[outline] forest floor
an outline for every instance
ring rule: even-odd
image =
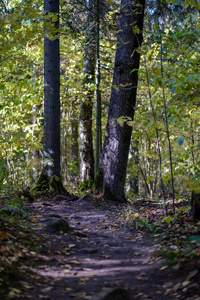
[[[160,208],[154,203],[146,204],[142,202],[133,208],[128,204],[119,204],[108,201],[95,199],[89,196],[81,198],[76,197],[68,198],[61,195],[57,196],[46,200],[40,199],[28,205],[28,212],[31,229],[26,229],[26,223],[16,224],[16,214],[12,213],[12,219],[6,222],[0,219],[0,252],[2,263],[0,267],[0,300],[17,299],[23,300],[32,299],[68,300],[72,299],[111,300],[150,299],[200,299],[199,271],[200,253],[198,234],[199,222],[190,225],[190,221],[185,216],[173,225],[173,217],[162,218]],[[163,219],[152,226],[152,219],[159,218]],[[66,225],[65,220],[73,229],[69,234]],[[183,232],[185,224],[189,224],[189,230]],[[60,224],[64,227],[54,228],[52,224]],[[189,238],[191,243],[181,244]],[[17,210],[18,216],[23,213]],[[14,222],[11,227],[9,222]]]

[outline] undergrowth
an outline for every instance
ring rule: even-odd
[[[35,254],[41,250],[39,246],[38,248],[37,237],[33,233],[30,226],[31,225],[26,204],[27,200],[22,197],[18,197],[18,194],[12,191],[4,190],[0,195],[0,299],[6,299],[3,297],[13,297],[15,294],[17,297],[17,287],[20,283],[24,276],[23,262],[25,258],[29,257],[34,257]]]
[[[196,220],[190,218],[190,202],[184,199],[180,199],[176,205],[176,214],[172,215],[172,209],[169,201],[168,206],[168,216],[165,215],[159,203],[151,201],[147,204],[147,201],[138,201],[130,202],[124,213],[124,218],[125,226],[142,234],[154,239],[155,244],[158,245],[156,250],[153,254],[154,257],[165,259],[165,263],[162,269],[164,270],[169,268],[176,278],[177,274],[184,279],[176,285],[175,291],[180,290],[185,293],[190,293],[192,294],[199,289],[200,271],[200,221]]]

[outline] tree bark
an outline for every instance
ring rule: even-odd
[[[79,145],[78,141],[79,133],[79,124],[78,120],[72,117],[71,122],[71,155],[72,163],[75,163],[77,171],[78,171],[79,167]]]
[[[117,120],[121,117],[127,117],[132,120],[133,120],[135,108],[138,79],[138,73],[140,57],[140,52],[138,51],[142,42],[142,36],[144,13],[145,0],[137,0],[133,2],[130,0],[122,0],[119,21],[119,29],[117,37],[118,46],[116,51],[112,90],[108,115],[108,120],[106,128],[105,138],[102,152],[100,164],[99,180],[102,180],[101,184],[97,183],[104,189],[104,197],[113,200],[121,202],[126,200],[125,197],[124,188],[128,156],[132,132],[132,128],[125,123],[122,127]]]
[[[132,158],[134,162],[135,166],[138,166],[139,162],[138,154],[139,150],[139,142],[136,138],[133,142],[132,149],[131,148],[132,152]],[[138,195],[139,189],[139,179],[138,172],[136,172],[136,173],[131,179],[131,183],[130,181],[131,186],[131,190],[134,194]]]
[[[42,173],[47,176],[48,180],[50,181],[53,174],[60,178],[60,66],[59,43],[59,39],[52,40],[48,37],[45,37],[44,40],[44,129],[43,152],[43,164]],[[53,13],[57,14],[57,20],[54,24],[57,29],[59,25],[58,15],[59,13],[59,0],[44,0],[44,9],[46,13]]]
[[[100,72],[100,45],[99,41],[100,35],[99,37],[100,31],[100,0],[97,0],[96,17],[96,130],[95,149],[95,177],[96,175],[99,167],[101,151],[102,149],[102,134],[101,115],[101,100],[100,81],[101,77]]]
[[[84,82],[86,95],[85,95],[82,103],[80,109],[80,128],[79,126],[80,134],[80,158],[81,162],[80,169],[81,181],[90,180],[94,181],[94,160],[92,130],[92,102],[94,94],[93,89],[90,88],[90,83],[94,84],[95,72],[95,62],[96,44],[95,33],[96,29],[95,24],[95,2],[92,0],[87,1],[88,11],[88,25],[86,34],[85,51],[85,57],[84,70],[85,78]]]
[[[190,216],[194,219],[200,220],[200,192],[194,192],[193,190],[191,200],[191,207]]]
[[[48,190],[50,186],[56,191],[66,192],[61,180],[60,153],[60,63],[59,40],[57,30],[59,26],[59,0],[44,0],[45,21],[44,25],[46,32],[46,36],[44,39],[44,127],[43,150],[43,158],[42,171],[36,186],[31,190]],[[49,13],[53,14],[53,18],[49,15]]]

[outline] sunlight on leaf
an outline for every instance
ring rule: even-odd
[[[169,216],[164,218],[163,217],[163,221],[169,224],[173,219],[171,219],[173,218]]]

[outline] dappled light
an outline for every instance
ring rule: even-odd
[[[0,300],[36,300],[40,299],[55,300],[132,300],[136,299],[175,300],[199,300],[200,280],[200,78],[199,72],[200,62],[199,42],[200,32],[199,1],[193,0],[78,0],[0,0]]]

